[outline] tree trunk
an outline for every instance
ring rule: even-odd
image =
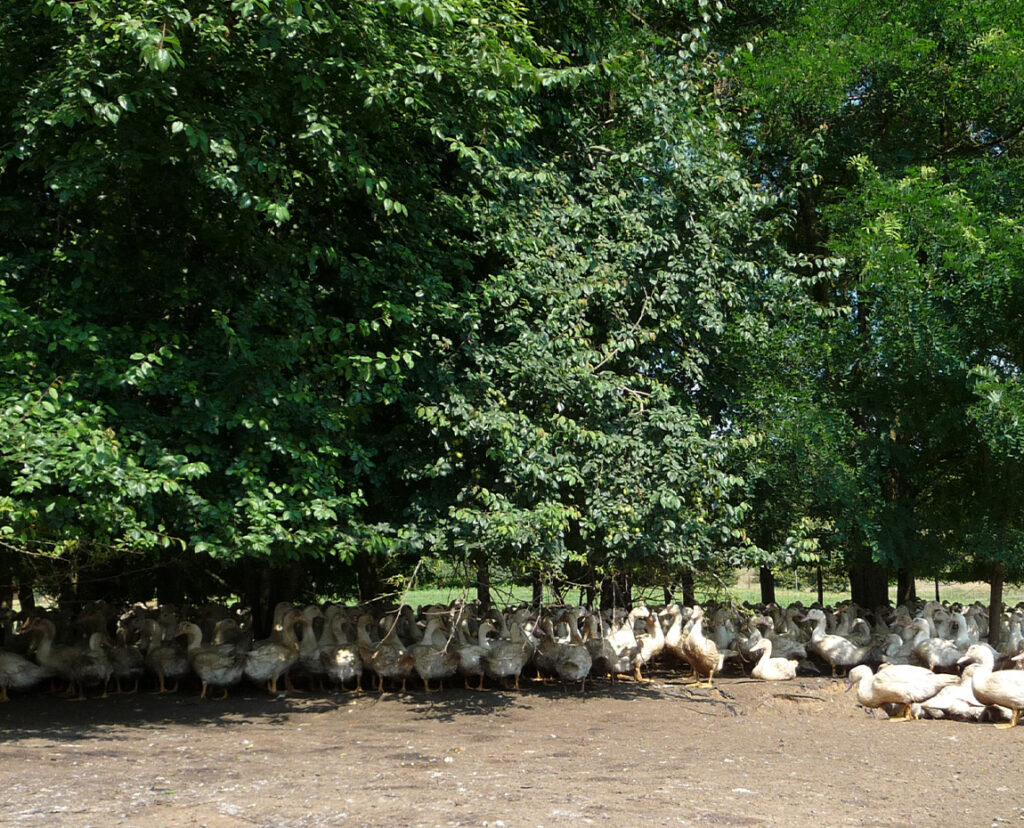
[[[816,567],[817,602],[820,606],[824,607],[823,576],[821,563],[819,562]]]
[[[181,606],[185,596],[183,571],[180,562],[174,561],[172,557],[166,553],[161,553],[157,572],[156,597],[159,604]]]
[[[30,616],[35,613],[36,605],[34,590],[34,578],[27,570],[18,578],[17,585],[17,592],[22,615],[23,618]]]
[[[481,606],[482,611],[485,613],[490,609],[491,603],[491,581],[489,571],[489,563],[486,557],[482,553],[478,553],[473,556],[477,567],[476,574],[476,583],[477,599]]]
[[[598,596],[598,588],[596,571],[594,566],[591,562],[588,567],[587,575],[586,600],[585,605],[588,609],[592,609]]]
[[[875,609],[888,604],[888,574],[885,566],[874,561],[868,557],[851,565],[849,569],[851,596],[853,602],[867,609]]]
[[[271,610],[271,621],[273,610],[282,601],[294,602],[298,598],[299,589],[307,575],[305,568],[297,561],[291,561],[285,567],[273,567],[270,573],[268,589],[268,605]]]
[[[902,566],[897,573],[897,590],[896,601],[897,605],[907,604],[912,601],[916,601],[916,586],[914,572]]]
[[[683,596],[682,602],[684,606],[691,607],[696,604],[694,582],[694,575],[691,569],[683,570],[680,581],[680,585],[682,590]]]
[[[989,622],[988,643],[994,648],[999,648],[1001,635],[1001,620],[1003,609],[1003,589],[1006,572],[1006,567],[1004,563],[998,561],[993,567],[990,589]]]
[[[268,633],[270,613],[268,609],[269,597],[269,566],[266,562],[246,557],[242,562],[242,581],[244,594],[243,598],[250,610],[254,635],[257,639],[266,637]]]
[[[539,571],[533,573],[531,578],[532,594],[531,603],[533,607],[541,608],[543,601],[544,584],[541,575]]]
[[[762,565],[759,572],[759,577],[761,600],[761,604],[769,604],[776,603],[775,584],[775,577],[770,567]]]
[[[625,573],[620,573],[611,577],[605,578],[602,583],[601,602],[601,609],[621,608],[630,610],[632,605],[631,596],[631,577]]]
[[[14,600],[16,589],[13,577],[8,573],[4,573],[0,585],[0,606],[5,606],[13,610]]]
[[[381,591],[376,562],[372,554],[368,552],[360,552],[355,559],[358,595],[360,603],[366,603],[380,596]]]

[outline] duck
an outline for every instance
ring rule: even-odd
[[[728,606],[719,606],[714,612],[709,631],[705,633],[707,637],[714,641],[720,653],[724,652],[729,649],[737,632],[734,620],[734,607]]]
[[[140,642],[140,649],[144,650],[146,667],[157,677],[159,686],[155,694],[177,693],[180,680],[189,674],[190,668],[185,648],[177,645],[173,636],[166,636],[165,628],[158,619],[147,618],[142,621],[142,638]],[[173,681],[173,687],[167,687],[167,680]],[[171,630],[176,629],[176,624]]]
[[[71,673],[74,685],[78,690],[77,701],[85,700],[85,687],[99,685],[102,691],[100,698],[108,698],[108,687],[113,670],[107,651],[108,638],[105,632],[96,631],[89,635],[88,646],[78,651],[77,657],[71,662]]]
[[[767,614],[758,621],[759,626],[765,626],[763,636],[772,642],[772,651],[775,657],[798,660],[807,658],[806,646],[804,642],[796,640],[791,633],[785,634],[776,632],[776,626],[774,618]]]
[[[892,664],[911,664],[912,640],[904,640],[897,632],[890,632],[878,646],[878,662]]]
[[[607,636],[600,635],[601,619],[597,614],[588,614],[585,622],[587,626],[587,639],[585,643],[591,656],[593,669],[605,674],[614,682],[621,676],[634,673],[634,664],[640,652],[640,645],[635,633],[635,624],[637,620],[650,618],[650,610],[645,606],[641,605],[632,609],[622,623]]]
[[[932,635],[927,618],[919,618],[914,621],[912,626],[918,630],[912,644],[912,657],[930,670],[955,668],[958,661],[964,654],[953,641],[940,637]]]
[[[102,685],[102,697],[107,698],[107,687],[112,671],[110,662],[104,647],[106,633],[98,631],[90,633],[86,647],[53,644],[57,628],[50,619],[39,617],[29,619],[24,628],[38,635],[35,651],[37,663],[69,682],[67,695],[72,697],[77,689],[77,700],[85,700],[85,686]]]
[[[324,627],[322,637],[318,638],[315,634],[314,622],[318,619],[323,619],[324,615],[318,606],[310,605],[301,610],[305,622],[301,622],[302,634],[299,644],[299,658],[296,666],[301,674],[309,679],[310,689],[323,689],[323,679],[325,672],[320,656],[321,650],[321,638],[330,637],[328,627]]]
[[[543,664],[546,670],[553,674],[560,680],[567,683],[580,682],[582,690],[592,666],[592,658],[584,643],[578,627],[576,615],[571,611],[564,613],[559,619],[559,623],[567,624],[569,636],[568,641],[560,641],[555,636],[551,619],[543,619],[542,626],[546,637],[537,649],[538,665]]]
[[[525,633],[522,624],[514,623],[510,630],[500,612],[497,616],[499,637],[488,644],[488,651],[482,659],[486,676],[496,682],[504,683],[513,678],[515,690],[519,690],[519,684],[521,673],[532,654],[533,649]]]
[[[45,666],[32,661],[18,653],[0,649],[0,703],[9,701],[8,689],[19,691],[32,689],[43,680],[56,674],[53,670]]]
[[[934,697],[942,688],[959,683],[959,676],[948,674],[937,674],[923,667],[912,665],[885,665],[874,675],[869,665],[861,664],[853,667],[848,674],[847,691],[856,685],[858,702],[866,708],[878,708],[885,704],[897,704],[902,715],[892,719],[896,721],[907,721],[917,718],[912,705]]]
[[[420,642],[409,647],[408,651],[415,663],[415,670],[424,683],[425,692],[432,692],[430,684],[431,680],[437,679],[439,683],[438,690],[440,690],[444,679],[453,676],[459,667],[459,658],[454,648],[448,646],[449,642],[446,636],[440,636],[443,643],[441,647],[437,647],[437,638],[443,627],[441,616],[433,615],[429,619]]]
[[[232,644],[236,650],[244,652],[250,649],[252,645],[252,629],[243,629],[235,618],[226,618],[218,621],[214,624],[210,643],[213,645]]]
[[[787,658],[772,657],[772,640],[763,637],[750,647],[748,652],[752,654],[758,652],[762,654],[751,671],[751,675],[755,678],[766,681],[778,681],[795,679],[797,663]]]
[[[692,610],[691,619],[692,626],[688,635],[682,642],[682,653],[683,657],[691,667],[696,678],[695,686],[701,686],[700,678],[703,674],[708,676],[707,687],[713,687],[713,673],[720,671],[724,663],[724,655],[720,653],[715,642],[705,637],[702,628],[704,613],[700,605],[695,605]]]
[[[655,660],[665,650],[665,634],[657,615],[648,612],[645,618],[646,634],[642,635],[637,639],[638,645],[638,650],[632,662],[634,677],[637,682],[644,681],[641,670]]]
[[[862,663],[870,654],[871,646],[858,646],[849,640],[839,635],[825,633],[826,618],[823,611],[817,608],[813,608],[806,614],[805,618],[816,622],[808,647],[809,651],[817,654],[830,666],[833,678],[837,677],[837,669],[848,669]]]
[[[973,673],[971,686],[975,697],[981,702],[988,705],[998,705],[1008,708],[1013,712],[1010,723],[997,723],[995,727],[1010,728],[1017,726],[1021,710],[1024,706],[1024,670],[993,670],[994,658],[990,648],[980,644],[973,644],[959,661],[961,665],[973,663],[979,664]],[[1019,657],[1014,660],[1021,661],[1024,657]]]
[[[190,665],[202,683],[200,698],[206,698],[208,686],[222,689],[222,694],[217,700],[222,700],[228,697],[228,687],[239,683],[245,671],[246,653],[239,651],[232,643],[202,646],[203,635],[201,628],[195,623],[183,622],[178,626],[179,634],[184,634],[188,640],[187,652]]]
[[[22,633],[31,633],[32,639],[29,650],[34,653],[36,663],[47,670],[53,675],[67,682],[67,696],[74,695],[73,661],[78,657],[79,650],[72,646],[55,644],[56,626],[50,619],[42,617],[30,617],[22,627]]]
[[[356,683],[352,692],[362,692],[361,678],[363,670],[363,665],[358,644],[353,643],[347,629],[344,615],[337,613],[331,613],[325,633],[329,630],[329,643],[320,649],[320,658],[325,674],[344,689],[345,685],[354,678]]]
[[[934,719],[952,719],[962,721],[980,721],[985,717],[996,717],[1002,720],[1008,720],[1012,714],[1010,710],[1001,706],[984,704],[975,697],[972,687],[973,674],[980,665],[976,663],[970,663],[963,668],[959,682],[943,688],[938,694],[914,707],[916,715]]]
[[[402,692],[406,691],[406,682],[415,667],[415,661],[397,635],[396,624],[392,626],[380,641],[373,641],[369,631],[374,622],[371,615],[365,614],[360,617],[357,627],[357,636],[360,647],[360,656],[365,667],[371,670],[377,675],[378,683],[377,690],[383,694],[385,679],[400,679]]]
[[[495,629],[491,621],[482,621],[477,628],[477,642],[473,643],[470,639],[469,630],[469,620],[463,618],[456,627],[457,642],[456,647],[456,653],[459,660],[458,672],[463,675],[465,688],[480,691],[484,689],[485,668],[483,659],[490,651],[488,636]],[[477,687],[470,687],[469,679],[474,676],[478,677]]]
[[[139,683],[145,671],[145,660],[142,652],[137,645],[127,644],[127,631],[122,627],[117,630],[115,644],[107,649],[117,693],[133,694],[137,692]],[[122,681],[131,681],[132,689],[124,690],[121,685]]]
[[[685,662],[686,660],[683,654],[684,624],[688,622],[691,610],[683,608],[679,603],[671,603],[662,610],[660,615],[668,619],[668,626],[665,632],[665,645],[664,652],[668,653],[679,662]]]
[[[265,683],[269,694],[278,695],[277,682],[297,662],[299,655],[299,646],[294,625],[308,622],[299,610],[293,608],[284,610],[280,623],[276,624],[270,638],[256,642],[245,656],[244,675],[252,681],[258,683]]]

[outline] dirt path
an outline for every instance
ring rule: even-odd
[[[24,696],[0,707],[0,825],[138,826],[483,825],[495,826],[622,825],[939,825],[986,826],[1024,821],[1024,789],[1019,780],[1024,726],[1008,732],[984,725],[929,720],[896,725],[867,715],[841,687],[821,678],[774,684],[726,678],[721,692],[687,686],[666,674],[648,686],[600,684],[585,695],[532,686],[520,693],[449,691],[433,694],[308,697],[275,701],[248,691],[219,704],[196,698],[142,695],[76,703]]]

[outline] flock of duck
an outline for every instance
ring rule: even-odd
[[[581,607],[517,608],[483,611],[474,603],[457,602],[412,610],[407,604],[388,610],[333,604],[300,608],[284,602],[275,608],[271,636],[254,642],[248,614],[216,604],[181,612],[173,607],[148,608],[140,605],[123,612],[101,602],[87,607],[72,619],[53,612],[19,620],[9,609],[2,612],[3,647],[0,651],[0,701],[8,701],[8,690],[25,692],[49,682],[51,691],[82,700],[87,693],[135,692],[143,679],[151,682],[156,693],[176,692],[181,681],[196,681],[204,698],[212,688],[225,697],[230,687],[246,681],[265,686],[270,694],[293,691],[297,680],[312,688],[361,691],[366,677],[379,692],[418,681],[426,692],[438,691],[444,682],[461,677],[467,689],[484,690],[488,685],[519,689],[521,676],[584,686],[593,677],[641,682],[653,664],[688,666],[696,682],[712,688],[714,676],[727,670],[767,681],[784,681],[799,675],[846,674],[861,706],[883,709],[900,720],[924,717],[995,721],[1005,727],[1016,726],[1024,703],[1024,610],[1020,606],[1000,614],[1002,649],[985,645],[989,622],[985,607],[928,603],[866,612],[850,603],[832,611],[795,605],[688,607],[675,603],[662,607],[598,612]]]

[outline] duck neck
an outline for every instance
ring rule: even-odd
[[[858,701],[863,705],[867,707],[873,707],[875,699],[873,691],[873,684],[874,676],[871,672],[867,672],[859,681],[857,685],[857,693]]]
[[[663,643],[665,639],[665,633],[662,627],[659,619],[656,614],[651,614],[647,620],[647,628],[652,640],[656,643]]]
[[[489,638],[488,640],[489,625],[485,623],[480,623],[478,629],[477,638],[478,642],[478,646],[485,648],[489,648]]]
[[[55,633],[50,625],[43,625],[41,628],[40,638],[36,647],[36,654],[37,662],[42,664],[49,659],[52,651],[52,646]]]
[[[336,615],[331,618],[330,628],[333,639],[333,643],[338,646],[341,646],[349,643],[348,636],[345,632],[344,627],[344,620],[341,615]]]
[[[302,636],[300,642],[300,651],[306,655],[311,655],[319,650],[319,645],[315,635],[311,621],[308,617],[303,616],[300,620],[303,628]]]
[[[357,625],[357,639],[360,644],[369,647],[373,647],[374,643],[370,636],[369,629],[373,622],[371,616],[362,616]]]
[[[187,652],[191,654],[202,645],[202,631],[196,624],[190,624],[184,629],[187,639]]]
[[[677,609],[671,613],[673,618],[665,637],[678,641],[681,638],[683,622],[682,612]]]

